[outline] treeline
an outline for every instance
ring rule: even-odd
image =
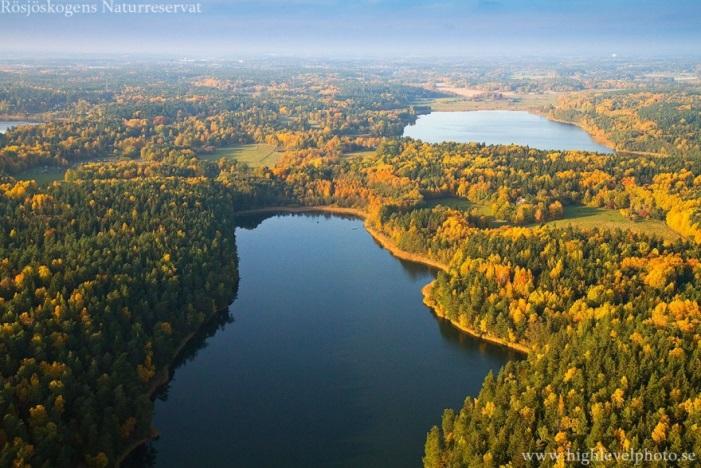
[[[0,82],[0,115],[29,116],[38,114],[43,115],[64,110],[74,106],[79,103],[88,104],[94,104],[111,100],[115,94],[103,89],[88,89],[84,86],[64,87],[48,87],[34,83],[22,83],[9,78],[7,82]]]
[[[423,464],[428,467],[461,466],[538,466],[522,457],[526,454],[549,452],[565,459],[566,453],[597,451],[602,453],[639,451],[700,453],[701,442],[693,428],[699,418],[698,393],[701,383],[701,362],[698,341],[701,324],[701,268],[699,244],[686,241],[671,242],[626,231],[504,227],[484,230],[469,226],[465,214],[442,206],[431,209],[385,211],[379,222],[381,229],[405,250],[421,252],[449,264],[449,271],[440,273],[428,292],[427,302],[441,315],[463,328],[532,350],[526,360],[510,362],[495,376],[489,376],[477,398],[468,397],[461,411],[446,410],[441,426],[429,432]],[[680,466],[695,466],[693,461]]]
[[[319,150],[292,151],[276,168],[253,168],[230,161],[123,162],[85,164],[67,174],[67,181],[42,191],[29,182],[6,182],[3,187],[6,218],[14,221],[1,240],[6,247],[2,284],[7,335],[5,375],[12,376],[8,400],[4,456],[9,460],[73,462],[86,452],[83,462],[98,465],[113,459],[121,446],[146,431],[151,408],[145,391],[156,372],[167,364],[177,343],[230,298],[235,278],[232,217],[235,210],[266,206],[330,204],[359,207],[370,213],[369,221],[404,249],[428,255],[451,265],[432,287],[429,300],[447,318],[464,327],[540,351],[509,365],[495,378],[489,378],[477,400],[468,399],[460,413],[446,412],[442,428],[430,433],[424,462],[429,466],[517,463],[520,451],[634,448],[695,450],[694,432],[685,429],[697,419],[695,396],[699,387],[697,339],[701,272],[698,245],[685,241],[671,242],[627,232],[561,230],[527,227],[484,228],[471,211],[427,204],[427,195],[474,196],[477,201],[498,203],[500,197],[516,206],[616,199],[634,210],[631,200],[645,200],[644,193],[692,198],[699,169],[677,170],[684,160],[597,156],[573,152],[541,152],[524,148],[475,145],[426,145],[408,140],[382,143],[375,156],[346,158]],[[140,403],[135,413],[124,410],[119,389]],[[62,374],[45,375],[40,363],[64,363]],[[39,366],[23,372],[22,364],[30,358]],[[64,405],[72,402],[68,410],[55,411],[57,396]],[[490,199],[491,187],[506,188]],[[610,192],[629,194],[628,198],[604,195]],[[24,387],[37,389],[24,398]],[[74,377],[88,369],[88,378]]]

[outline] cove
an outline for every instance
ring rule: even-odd
[[[469,111],[465,112],[435,112],[419,116],[415,124],[405,127],[403,136],[422,140],[429,143],[456,142],[477,142],[489,144],[516,144],[543,150],[579,150],[606,153],[612,153],[611,149],[596,142],[583,130],[577,126],[553,121],[524,111]]]
[[[420,466],[426,432],[439,421],[444,408],[460,408],[466,395],[476,396],[488,371],[497,371],[507,360],[519,358],[513,352],[470,338],[435,316],[422,302],[421,288],[435,277],[435,272],[425,266],[399,260],[377,244],[358,219],[324,214],[290,214],[244,218],[245,225],[236,230],[240,277],[238,296],[222,319],[194,341],[175,368],[172,380],[156,400],[154,424],[161,436],[131,457],[127,465],[183,466],[292,467],[336,466],[341,467],[389,467]]]

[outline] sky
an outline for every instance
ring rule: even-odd
[[[107,53],[119,54],[160,53],[195,56],[227,56],[257,54],[352,57],[357,56],[469,56],[626,55],[681,55],[701,53],[701,0],[333,0],[199,0],[170,0],[0,0],[0,54],[30,53],[52,55]],[[114,11],[124,3],[135,5],[192,4],[199,12],[121,14]],[[61,13],[69,5],[83,4],[86,12],[69,16]],[[112,13],[102,3],[111,1]],[[49,7],[53,10],[47,13],[34,12]],[[24,7],[19,13],[9,6]],[[33,6],[27,15],[26,6]]]

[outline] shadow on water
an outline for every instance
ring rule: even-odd
[[[429,274],[434,278],[440,270],[434,267],[420,263],[406,260],[393,256],[399,263],[401,265],[404,272],[410,280],[415,281],[423,279]],[[382,250],[386,250],[384,246],[380,242],[373,238],[373,242]]]
[[[523,359],[523,355],[511,349],[481,340],[467,334],[459,330],[448,320],[437,316],[431,311],[436,321],[441,336],[449,343],[454,344],[460,348],[468,352],[473,351],[483,355],[488,353],[493,356],[498,356],[505,361],[517,361]]]
[[[208,347],[208,339],[235,321],[235,320],[228,307],[221,311],[205,324],[200,329],[180,352],[170,371],[170,377],[172,378],[174,373],[179,368],[194,360],[199,352]],[[168,390],[170,386],[170,381],[159,388],[154,396],[154,400],[167,401],[168,397]]]
[[[397,259],[401,265],[404,272],[408,278],[414,281],[419,280],[425,277],[427,273],[433,274],[434,278],[438,271],[437,269],[421,264],[416,263],[401,259],[397,257]],[[382,244],[377,243],[381,247]]]
[[[234,322],[234,318],[230,311],[229,306],[218,313],[210,320],[202,326],[189,342],[182,349],[170,369],[169,381],[165,384],[158,388],[156,392],[153,396],[154,401],[158,400],[164,402],[168,400],[168,393],[173,376],[178,369],[192,361],[197,357],[198,353],[208,346],[208,340],[220,331],[230,324]],[[120,465],[127,468],[146,467],[152,467],[156,465],[157,450],[151,442],[138,446]],[[237,299],[235,296],[233,302]]]
[[[267,218],[274,215],[274,213],[256,214],[236,215],[236,227],[247,230],[254,230]]]
[[[330,213],[311,211],[290,212],[282,211],[269,211],[271,212],[242,214],[236,216],[236,227],[247,230],[253,230],[259,227],[262,222],[268,219],[280,216],[303,218],[312,218],[335,219],[358,220],[359,218],[352,215],[341,213]]]

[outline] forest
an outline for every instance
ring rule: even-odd
[[[41,190],[32,182],[6,180],[0,184],[3,226],[0,232],[0,309],[2,316],[2,390],[0,400],[2,420],[0,465],[7,466],[41,465],[68,466],[79,462],[105,467],[133,437],[149,432],[151,404],[148,391],[157,373],[167,367],[181,341],[231,301],[236,281],[236,256],[233,238],[232,194],[222,186],[199,178],[152,177],[135,180],[77,180]]]
[[[604,141],[611,143],[620,150],[669,155],[669,154],[701,157],[701,142],[699,136],[701,129],[701,95],[697,90],[673,89],[666,92],[627,90],[612,92],[587,92],[564,96],[558,102],[550,111],[550,115],[557,119],[577,123]]]
[[[0,466],[111,466],[133,442],[149,437],[153,405],[149,392],[167,370],[181,344],[231,302],[237,287],[237,261],[234,234],[237,211],[276,206],[324,206],[356,208],[367,215],[367,223],[401,249],[437,260],[449,266],[426,291],[426,300],[438,313],[459,326],[528,350],[526,359],[509,362],[458,410],[445,410],[441,425],[427,432],[424,466],[535,466],[518,455],[525,452],[581,450],[622,451],[645,449],[701,453],[701,358],[699,350],[701,315],[701,170],[697,91],[657,88],[647,91],[569,93],[550,110],[557,119],[573,121],[616,144],[615,155],[466,143],[429,144],[401,137],[402,128],[426,110],[423,103],[442,94],[414,84],[433,75],[419,67],[404,70],[400,78],[386,79],[383,71],[274,68],[184,70],[174,65],[161,73],[147,68],[136,74],[125,68],[109,72],[62,69],[63,80],[49,80],[43,73],[16,72],[13,83],[0,85],[0,110],[8,115],[35,115],[43,123],[15,128],[0,136],[0,351]],[[554,228],[547,222],[565,218],[567,208],[585,206],[617,211],[628,221],[659,220],[679,236],[673,240],[630,230]],[[251,167],[232,159],[204,160],[219,147],[250,143],[270,144],[283,154],[274,166]],[[23,170],[45,167],[66,168],[63,179],[44,184],[23,178]],[[501,78],[511,87],[525,84],[489,73],[481,85]],[[92,84],[73,90],[78,81]],[[551,89],[551,80],[536,85]]]

